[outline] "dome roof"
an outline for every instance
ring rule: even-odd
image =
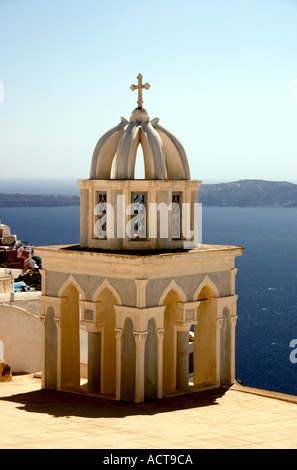
[[[141,107],[137,107],[132,114],[129,122],[124,117],[119,124],[104,134],[99,140],[94,150],[91,166],[90,179],[113,179],[126,180],[134,179],[134,175],[137,151],[138,145],[142,146],[144,162],[145,179],[156,180],[186,180],[190,179],[190,172],[186,154],[183,147],[177,138],[159,124],[159,119],[156,118],[150,121],[147,111]]]

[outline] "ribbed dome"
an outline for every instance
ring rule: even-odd
[[[145,179],[156,180],[190,180],[190,173],[187,158],[184,148],[175,136],[159,125],[159,119],[156,118],[150,121],[147,111],[142,108],[136,108],[132,113],[129,123],[125,118],[121,118],[121,122],[116,126],[104,134],[99,140],[96,146],[93,154],[90,175],[90,179],[110,179],[129,180],[134,179],[136,157],[138,145],[142,146],[144,161]]]

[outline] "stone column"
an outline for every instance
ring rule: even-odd
[[[39,271],[41,275],[41,293],[42,297],[46,295],[46,277],[47,271],[43,269],[39,269]]]
[[[86,327],[88,334],[88,393],[100,393],[102,388],[101,377],[102,347],[102,334],[104,326],[104,322],[100,318],[101,301],[93,302],[80,300],[79,303],[82,315],[81,318],[80,325]]]
[[[238,269],[234,268],[233,268],[229,270],[230,276],[230,292],[232,296],[235,295],[235,278],[238,271]]]
[[[140,332],[133,331],[134,339],[135,337],[136,351],[135,377],[135,402],[140,403],[144,401],[144,371],[145,349],[145,343],[148,331]]]
[[[41,315],[40,317],[43,324],[42,331],[43,336],[42,345],[42,367],[41,372],[42,380],[41,385],[43,389],[47,386],[46,381],[46,364],[50,362],[54,358],[49,358],[46,345],[46,330],[47,314],[49,307],[52,307],[54,311],[54,321],[57,329],[56,346],[56,358],[54,359],[56,362],[55,367],[57,376],[56,379],[56,389],[59,390],[61,389],[61,327],[60,322],[62,306],[63,306],[66,300],[64,297],[54,297],[43,295],[42,294],[40,298],[41,308]]]
[[[56,324],[55,313],[53,307],[48,307],[45,319],[45,329],[44,360],[44,364],[43,383],[44,387],[48,390],[57,390],[57,329]]]
[[[41,295],[40,300],[40,305],[41,309],[40,318],[42,326],[41,329],[41,383],[41,388],[45,390],[45,374],[46,352],[46,312],[47,306],[46,297],[43,295]],[[44,270],[42,270],[43,272],[44,274]]]
[[[121,346],[123,329],[121,328],[115,328],[116,342],[116,400],[120,400],[121,398]]]
[[[217,344],[216,348],[217,366],[216,372],[217,382],[217,386],[220,386],[220,356],[221,352],[220,335],[220,329],[223,323],[223,318],[222,316],[224,308],[228,309],[230,313],[230,382],[233,383],[235,379],[235,329],[237,316],[236,313],[236,305],[238,296],[236,295],[220,298],[215,299],[217,306]],[[237,270],[232,270],[235,276]]]
[[[235,328],[237,320],[237,315],[233,313],[233,315],[231,315],[231,330],[230,335],[231,333],[230,344],[231,353],[230,376],[230,380],[231,384],[235,382]]]
[[[177,385],[177,390],[182,391],[188,391],[189,373],[189,328],[186,324],[184,327],[177,330],[177,381],[176,379]]]
[[[175,325],[176,333],[176,352],[177,356],[176,363],[176,386],[178,391],[187,391],[189,387],[189,333],[191,326],[197,324],[197,309],[200,304],[200,301],[190,302],[178,303],[178,320]]]
[[[162,398],[163,396],[163,345],[164,333],[164,329],[157,329],[158,337],[158,366],[157,375],[158,385],[157,392],[158,398]]]
[[[57,390],[61,390],[62,388],[62,353],[61,349],[62,337],[60,316],[59,318],[55,318],[55,321],[57,329]]]
[[[40,315],[41,325],[42,323],[41,332],[41,380],[41,388],[45,390],[45,363],[46,359],[45,348],[46,342],[45,337],[46,333],[45,328],[46,318],[43,312]]]
[[[136,304],[137,308],[144,308],[146,305],[146,286],[148,282],[148,279],[135,279],[135,281],[137,292],[137,297],[136,301],[137,305]]]
[[[218,319],[217,317],[216,336],[216,387],[219,387],[220,385],[220,369],[221,369],[220,365],[221,359],[220,360],[221,347],[220,349],[221,344],[220,331],[223,324],[223,317],[219,317]]]
[[[102,335],[100,330],[88,330],[88,392],[93,393],[100,393],[101,389],[101,337]]]

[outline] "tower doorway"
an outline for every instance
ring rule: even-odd
[[[203,388],[213,387],[216,383],[216,372],[217,368],[216,359],[216,352],[217,312],[216,304],[214,301],[216,294],[213,289],[207,285],[205,285],[200,292],[197,300],[200,300],[200,304],[197,310],[197,325],[194,326],[194,337],[193,360],[193,384]]]
[[[61,311],[61,321],[60,366],[60,389],[65,390],[80,391],[80,342],[79,319],[79,293],[74,285],[70,284],[63,291],[62,295],[65,299]]]

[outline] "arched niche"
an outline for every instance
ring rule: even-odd
[[[193,297],[193,301],[200,300],[209,299],[215,297],[219,297],[220,295],[219,291],[216,285],[209,277],[210,276],[205,276],[203,280],[198,286],[195,292]]]
[[[186,302],[187,300],[186,294],[185,293],[182,288],[178,285],[174,279],[170,281],[170,282],[163,292],[159,299],[158,306],[164,305],[164,301],[170,291],[173,290],[176,292],[180,299],[179,301],[182,302]]]
[[[81,300],[86,300],[86,295],[84,291],[80,285],[74,278],[71,274],[68,279],[63,283],[58,292],[58,297],[62,297],[64,296],[64,292],[67,290],[68,286],[73,286],[76,290],[78,293],[80,301]]]
[[[222,313],[222,325],[220,331],[220,385],[229,385],[231,382],[231,321],[230,312],[229,308],[225,307]]]
[[[118,305],[122,305],[122,301],[120,296],[116,289],[114,287],[108,280],[109,279],[105,279],[97,288],[94,293],[92,297],[92,301],[95,302],[97,301],[99,297],[101,292],[106,288],[111,292],[116,301],[117,306]]]
[[[126,318],[124,322],[124,328],[122,336],[121,349],[121,399],[124,401],[135,402],[135,379],[136,351],[136,347],[135,340],[133,332],[133,322],[131,318]]]
[[[119,303],[119,296],[115,297],[116,290],[106,281],[97,290],[93,297],[94,301],[100,303],[98,320],[103,326],[102,331],[97,334],[102,334],[101,343],[101,353],[97,360],[100,361],[101,373],[101,392],[110,395],[115,396],[116,392],[116,348],[115,325],[115,310],[114,306]]]
[[[80,345],[79,322],[79,296],[84,294],[81,288],[78,290],[76,282],[66,281],[60,290],[59,295],[65,299],[61,307],[60,332],[61,336],[60,347],[60,388],[64,390],[71,390],[76,391],[80,389]]]
[[[46,312],[45,333],[45,388],[49,390],[57,390],[57,329],[55,321],[55,309],[51,306],[48,307]]]
[[[178,317],[178,304],[185,301],[185,297],[182,290],[180,288],[176,290],[171,283],[172,287],[168,290],[166,289],[166,295],[162,303],[165,307],[164,314],[164,328],[163,351],[163,394],[166,395],[170,394],[176,391],[177,387],[177,381],[176,377],[177,371],[177,333],[175,327],[175,322]]]
[[[217,356],[216,357],[217,345],[217,306],[213,299],[219,297],[219,290],[213,281],[207,275],[201,283],[200,283],[195,292],[193,300],[201,300],[197,310],[197,325],[194,326],[194,345],[193,360],[194,364],[193,379],[194,384],[202,388],[207,388],[216,384]]]
[[[156,323],[154,318],[150,318],[148,321],[147,330],[147,334],[145,346],[145,359],[144,382],[144,397],[145,401],[157,400],[157,378],[158,356],[158,343],[156,331]]]

